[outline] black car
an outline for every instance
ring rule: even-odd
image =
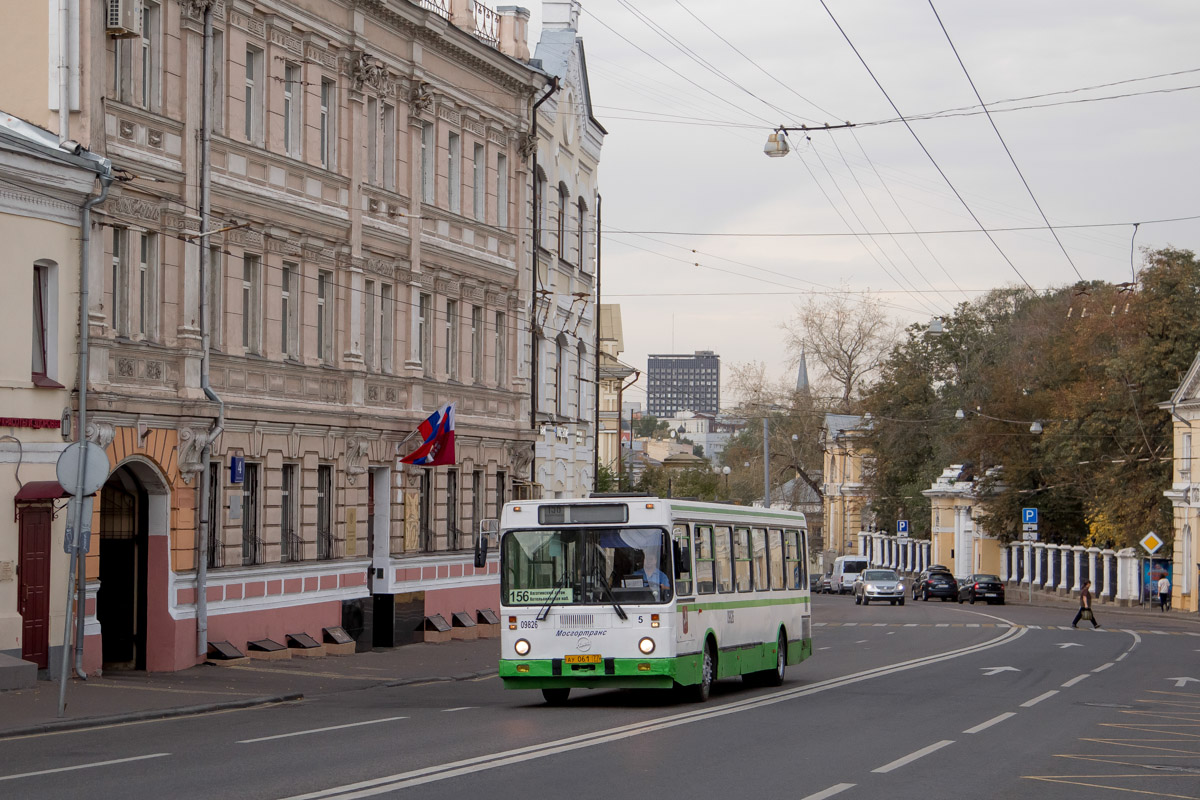
[[[1005,594],[1004,585],[996,575],[988,574],[974,574],[965,578],[959,587],[958,594],[959,603],[966,601],[974,604],[977,599],[985,601],[989,604],[997,603],[1003,605],[1005,601]]]
[[[957,581],[948,569],[936,565],[923,571],[913,583],[912,594],[914,600],[921,599],[927,601],[932,597],[940,598],[944,601],[957,599],[959,594]]]

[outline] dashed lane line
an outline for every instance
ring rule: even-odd
[[[1059,693],[1058,690],[1051,690],[1023,703],[1022,703],[1020,707],[1025,708],[1031,707]]]
[[[824,790],[807,796],[800,800],[825,800],[851,788],[857,784],[847,783],[839,783]]]
[[[987,729],[1016,715],[1016,712],[1004,712],[1004,713],[962,732],[965,734],[975,734]]]
[[[242,744],[254,743],[325,732],[407,719],[404,715],[338,725],[274,735],[238,741],[237,743]]]
[[[1061,684],[1062,688],[1070,688],[1091,676],[1088,672],[1075,677]]]
[[[30,777],[113,765],[169,756],[171,753],[157,753],[144,755],[62,767],[4,776],[0,776],[0,781],[12,780]]]
[[[937,751],[954,743],[954,740],[943,740],[932,744],[873,770],[874,773],[888,773],[907,765],[925,756]]]

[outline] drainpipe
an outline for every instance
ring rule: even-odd
[[[66,142],[69,138],[69,119],[70,115],[69,94],[70,57],[69,50],[70,41],[69,32],[69,0],[59,0],[58,7],[58,101],[59,129],[58,134],[60,143]]]
[[[201,341],[202,345],[200,383],[206,397],[218,405],[217,421],[205,437],[201,453],[201,463],[197,541],[197,587],[196,591],[197,657],[206,657],[208,646],[208,627],[206,593],[207,581],[208,540],[210,535],[209,502],[212,442],[222,433],[225,415],[223,402],[210,386],[210,355],[211,335],[208,306],[210,270],[210,252],[206,236],[210,233],[211,176],[210,171],[211,143],[212,69],[213,27],[212,23],[213,3],[209,2],[204,9],[202,100],[200,162],[200,198],[201,236],[197,239],[199,248]]]
[[[600,394],[601,324],[601,222],[602,198],[598,192],[596,198],[596,303],[594,312],[595,332],[595,379],[594,383],[595,413],[593,456],[593,492],[598,491],[599,467],[599,448],[601,428],[600,413]],[[618,425],[618,446],[620,443],[620,433]]]
[[[531,372],[530,378],[531,406],[531,429],[536,430],[539,386],[537,375],[539,364],[537,344],[537,306],[539,295],[538,249],[540,244],[541,230],[539,213],[540,205],[536,140],[537,134],[537,110],[559,87],[558,78],[554,77],[550,86],[542,97],[533,103],[530,110],[531,122],[529,135],[534,144],[532,158],[532,200],[533,234],[531,246],[532,290],[530,315],[531,349]],[[531,464],[531,482],[536,476],[536,456]]]
[[[64,715],[66,678],[70,668],[72,613],[71,595],[78,583],[76,598],[78,617],[75,652],[75,669],[80,677],[87,677],[82,666],[86,591],[82,576],[84,572],[79,544],[83,529],[83,494],[86,459],[80,458],[72,506],[73,520],[71,520],[76,538],[70,553],[67,587],[68,596],[60,677],[58,716]],[[102,186],[100,194],[87,200],[81,208],[80,295],[80,321],[78,371],[78,395],[79,399],[77,440],[82,447],[86,437],[88,360],[88,266],[90,254],[90,210],[106,199],[113,179],[110,168],[106,165],[97,173]],[[80,578],[75,577],[78,564]]]

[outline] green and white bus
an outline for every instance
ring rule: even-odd
[[[512,502],[505,506],[499,523],[501,575],[501,656],[498,673],[507,689],[541,689],[547,703],[565,703],[572,688],[679,688],[699,701],[707,700],[713,680],[740,675],[766,685],[780,685],[787,665],[798,663],[812,654],[805,520],[801,513],[641,496],[599,496],[587,499]],[[477,557],[486,557],[486,540],[482,538]]]

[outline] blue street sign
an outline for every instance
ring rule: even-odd
[[[909,520],[897,520],[897,532],[901,534],[905,534],[909,532]]]
[[[238,456],[231,456],[229,468],[230,470],[230,484],[242,484],[244,481],[244,457]]]
[[[1022,522],[1025,524],[1038,524],[1038,508],[1022,508]]]

